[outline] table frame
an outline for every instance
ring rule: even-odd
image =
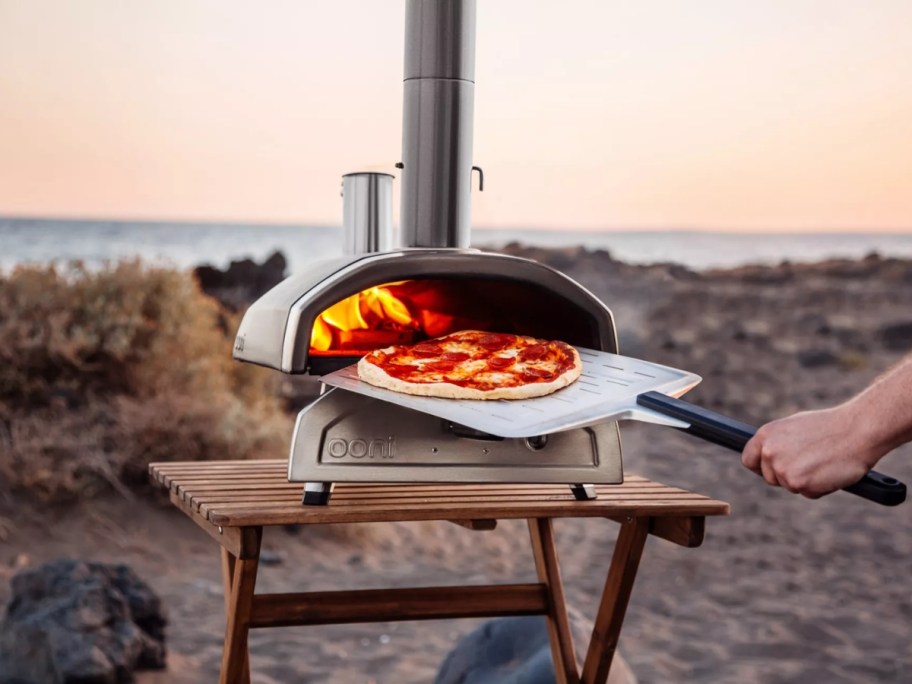
[[[534,615],[545,615],[557,684],[606,684],[646,540],[650,534],[689,548],[700,546],[704,537],[705,515],[728,514],[728,504],[634,477],[638,492],[656,492],[623,515],[624,506],[614,506],[605,501],[579,502],[569,500],[559,507],[550,506],[560,495],[528,500],[529,485],[499,485],[504,490],[526,498],[512,506],[499,502],[462,509],[452,506],[454,486],[428,487],[420,512],[409,514],[400,507],[393,520],[445,520],[477,531],[495,529],[497,518],[487,516],[486,508],[504,513],[503,518],[524,518],[527,522],[538,583],[502,584],[291,593],[257,594],[255,590],[263,530],[268,524],[312,523],[351,522],[352,511],[332,511],[333,506],[293,508],[278,503],[248,504],[248,496],[231,489],[233,508],[204,503],[229,482],[238,482],[237,469],[223,468],[226,463],[154,464],[150,467],[153,480],[169,489],[170,501],[220,544],[226,625],[220,684],[250,684],[248,630],[272,627],[390,621]],[[581,670],[578,665],[568,617],[553,524],[554,517],[604,517],[621,524]],[[239,468],[245,482],[259,479],[265,470]],[[375,485],[369,495],[386,490],[401,496],[403,485]],[[365,511],[356,517],[360,521],[388,518]],[[563,498],[573,499],[564,486],[542,485],[550,491],[563,491]],[[283,492],[288,486],[273,488],[264,480],[261,490]],[[474,492],[488,485],[461,485]],[[251,520],[256,524],[237,524],[236,518]],[[670,505],[669,500],[685,501],[690,505]],[[338,492],[333,501],[340,504]]]

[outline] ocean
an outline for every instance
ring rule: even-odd
[[[288,259],[290,273],[304,269],[310,261],[341,255],[341,239],[339,227],[326,226],[107,221],[0,218],[0,269],[7,270],[20,263],[80,260],[93,267],[119,259],[139,257],[150,262],[188,268],[205,263],[224,268],[230,261],[248,257],[260,262],[278,249]],[[616,231],[597,232],[566,230],[474,229],[473,246],[492,249],[513,241],[544,247],[582,246],[609,251],[616,258],[632,263],[676,262],[697,270],[754,263],[773,264],[783,261],[813,261],[834,257],[859,258],[876,251],[879,255],[912,258],[912,233],[738,233],[691,231]]]

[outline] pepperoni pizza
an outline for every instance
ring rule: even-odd
[[[408,394],[456,399],[524,399],[549,394],[574,382],[581,375],[582,365],[578,352],[571,346],[561,341],[548,341],[525,336],[475,331],[461,331],[413,345],[399,345],[373,351],[361,359],[357,366],[359,378],[373,385]]]

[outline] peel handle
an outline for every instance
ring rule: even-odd
[[[691,403],[654,391],[638,395],[636,404],[690,423],[690,427],[682,430],[702,439],[740,452],[757,431],[754,427]],[[906,485],[894,478],[872,470],[856,483],[844,488],[846,491],[885,506],[897,506],[906,500]]]

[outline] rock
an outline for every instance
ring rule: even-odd
[[[541,616],[501,618],[489,621],[463,638],[446,657],[437,674],[434,684],[553,684],[556,680],[551,656],[546,619]],[[636,684],[636,679],[626,664],[616,652],[608,684]],[[579,619],[572,619],[576,645],[586,643],[591,632],[581,627]]]
[[[778,285],[792,282],[796,277],[796,270],[792,264],[784,262],[779,266],[748,265],[729,269],[711,269],[704,273],[712,278],[722,276],[726,278],[733,278],[743,284]]]
[[[11,581],[11,599],[4,622],[0,627],[0,672],[11,673],[23,681],[35,684],[120,684],[133,681],[133,671],[164,668],[166,653],[164,635],[166,620],[160,598],[127,566],[63,560],[18,573]],[[18,644],[24,637],[37,646],[33,649],[24,649]]]
[[[225,271],[206,264],[194,268],[194,275],[202,290],[207,294],[217,299],[229,308],[238,309],[250,304],[284,279],[287,263],[282,252],[275,252],[262,263],[258,264],[249,258],[231,262]]]
[[[904,352],[912,350],[912,321],[903,321],[884,326],[880,331],[880,337],[884,347],[891,351]]]
[[[692,328],[679,328],[671,331],[671,337],[673,341],[674,348],[681,349],[688,349],[700,342],[699,337],[699,331]]]
[[[265,548],[261,550],[259,561],[261,565],[268,566],[277,566],[282,564],[285,559],[285,553],[278,549],[273,549]]]
[[[37,630],[29,628],[0,631],[0,684],[33,684],[42,683],[55,684],[62,681],[54,663],[52,650],[46,635]],[[7,655],[14,654],[14,658]]]
[[[810,349],[797,352],[797,357],[798,363],[805,368],[818,368],[837,365],[839,362],[839,357],[831,351],[823,349]]]

